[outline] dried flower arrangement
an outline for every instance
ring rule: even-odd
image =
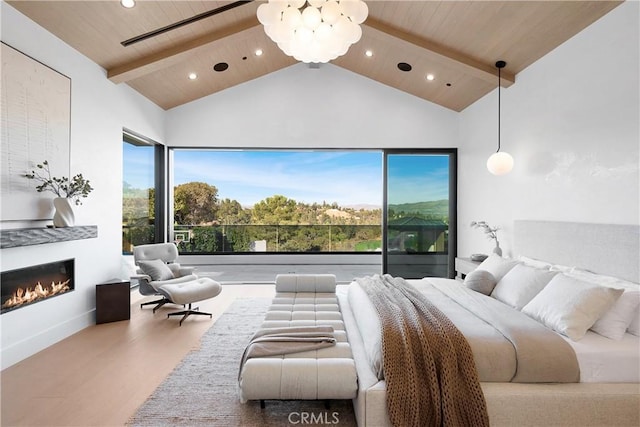
[[[497,246],[499,244],[497,236],[497,232],[499,229],[499,227],[493,227],[489,226],[487,222],[483,221],[472,221],[470,225],[473,228],[479,228],[483,229],[488,238],[495,240]]]
[[[51,176],[49,164],[47,160],[35,166],[38,169],[24,175],[27,179],[32,179],[40,183],[35,189],[39,192],[49,191],[58,197],[70,199],[77,205],[82,205],[81,198],[86,198],[93,189],[90,184],[90,181],[84,178],[82,174],[77,174],[70,179],[66,176],[60,178]]]

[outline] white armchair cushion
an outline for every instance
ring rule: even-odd
[[[133,248],[134,259],[137,261],[142,260],[150,260],[159,259],[166,263],[173,262],[177,262],[179,254],[176,245],[172,243],[153,243],[155,244],[138,245]]]
[[[144,273],[151,277],[152,280],[155,281],[167,280],[175,278],[174,274],[170,268],[161,259],[150,260],[138,261],[138,264]]]
[[[154,281],[150,283],[154,288],[158,289],[163,286],[165,285],[172,284],[184,283],[194,281],[198,279],[199,278],[195,275],[189,275],[185,276],[169,279],[168,280]]]
[[[182,266],[178,263],[171,263],[167,264],[167,266],[172,272],[174,276],[176,278],[189,275],[193,275],[194,273],[195,268],[193,267],[184,267]]]
[[[162,294],[173,303],[178,304],[188,304],[215,297],[221,292],[222,286],[217,282],[209,278],[195,278],[195,280],[185,281],[177,281],[180,279],[175,279],[172,283],[163,285],[159,289]]]

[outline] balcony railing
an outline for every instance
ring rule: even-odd
[[[381,225],[230,225],[192,226],[176,225],[174,229],[174,240],[177,244],[181,253],[190,254],[231,253],[249,253],[253,252],[272,253],[375,252],[381,249]]]
[[[380,225],[216,225],[206,226],[174,225],[172,240],[177,244],[181,254],[230,254],[253,253],[361,253],[381,251],[382,229]],[[390,251],[396,253],[446,253],[447,243],[447,233],[445,229],[417,229],[413,227],[391,226],[388,235]],[[150,225],[123,225],[123,253],[131,253],[133,246],[154,242],[154,227]]]
[[[154,243],[155,229],[154,225],[145,224],[146,221],[140,221],[135,224],[123,224],[122,237],[122,254],[132,254],[134,246],[145,244]]]

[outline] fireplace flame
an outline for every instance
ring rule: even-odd
[[[11,308],[30,303],[56,295],[61,294],[70,290],[69,283],[71,279],[65,281],[56,283],[52,282],[50,286],[44,286],[39,282],[32,288],[28,287],[24,289],[20,287],[15,291],[13,295],[2,304],[2,308]]]

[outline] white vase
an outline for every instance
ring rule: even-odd
[[[497,254],[498,256],[502,256],[502,250],[499,245],[499,242],[496,241],[496,247],[493,249],[493,253]]]
[[[75,218],[70,198],[54,198],[53,203],[55,210],[53,218],[53,225],[56,227],[72,227],[75,222]]]

